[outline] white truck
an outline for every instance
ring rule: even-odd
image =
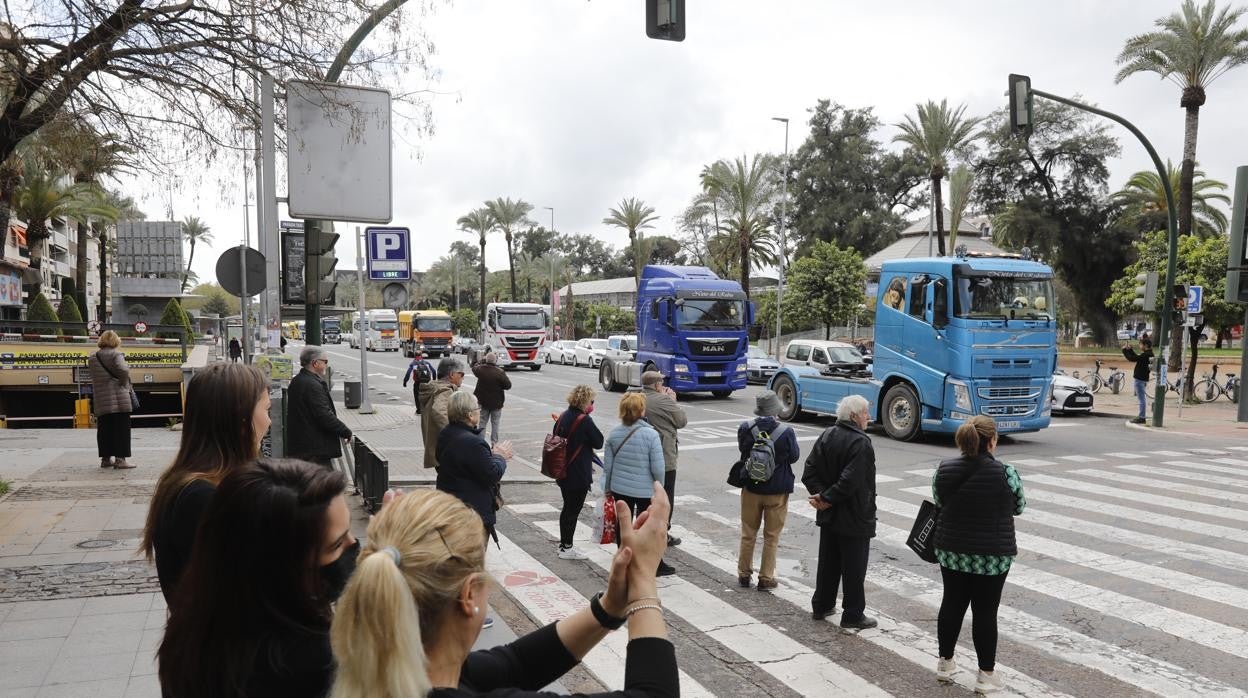
[[[365,317],[366,323],[363,333],[363,342],[367,351],[399,351],[398,326],[398,319],[394,310],[386,309],[367,310]]]
[[[526,367],[533,371],[539,371],[542,365],[536,355],[547,340],[548,313],[544,306],[530,303],[491,303],[487,305],[483,345],[498,356],[498,366],[505,368]],[[469,357],[474,361],[480,357]]]

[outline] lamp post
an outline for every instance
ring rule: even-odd
[[[774,121],[783,122],[785,132],[784,149],[782,215],[778,267],[778,280],[776,294],[776,356],[778,360],[781,351],[782,319],[782,298],[785,268],[787,230],[788,172],[788,143],[789,119],[785,117],[772,117]]]
[[[550,259],[550,291],[549,302],[553,310],[555,293],[555,258],[552,249],[547,252]],[[542,209],[550,211],[551,221],[550,233],[555,234],[555,208],[545,205]],[[553,327],[553,319],[552,321],[552,329]]]

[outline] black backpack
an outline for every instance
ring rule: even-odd
[[[763,484],[770,480],[777,467],[775,453],[774,438],[783,432],[787,425],[780,424],[770,433],[759,428],[757,422],[751,426],[751,433],[754,438],[754,442],[749,453],[742,463],[746,477],[754,484]]]
[[[417,383],[425,383],[432,382],[434,378],[433,373],[427,360],[421,360],[416,363],[414,370],[414,375]]]

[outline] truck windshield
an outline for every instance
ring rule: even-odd
[[[417,318],[416,323],[417,329],[424,332],[448,332],[452,330],[451,318]]]
[[[1053,286],[1050,278],[998,276],[958,275],[955,279],[955,297],[954,312],[957,317],[973,319],[1022,319],[1051,320],[1055,311]]]
[[[543,313],[533,312],[506,312],[500,311],[497,315],[497,324],[499,329],[510,330],[545,330],[545,319]]]
[[[376,330],[393,330],[397,329],[397,322],[390,320],[372,321],[372,328]]]
[[[743,301],[728,299],[686,299],[677,306],[677,323],[681,329],[715,328],[730,328],[739,329],[743,327]]]
[[[339,320],[335,319],[322,319],[323,330],[329,330],[338,331],[340,328],[340,324]]]

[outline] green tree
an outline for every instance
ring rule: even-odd
[[[555,248],[565,258],[568,271],[579,280],[605,278],[611,278],[624,275],[631,271],[631,266],[621,269],[617,261],[615,249],[594,236],[585,234],[577,234],[559,237]],[[616,275],[617,271],[624,271]]]
[[[1120,68],[1114,79],[1119,83],[1136,73],[1153,73],[1178,85],[1181,89],[1180,107],[1185,110],[1184,142],[1180,176],[1178,222],[1180,236],[1192,233],[1193,201],[1199,110],[1206,103],[1208,86],[1226,72],[1248,62],[1248,31],[1235,27],[1245,8],[1218,7],[1216,0],[1208,0],[1200,7],[1192,0],[1184,0],[1179,11],[1154,22],[1159,31],[1137,35],[1128,39],[1116,60]]]
[[[781,302],[783,308],[783,331],[794,333],[807,331],[815,328],[817,323],[813,316],[798,304],[794,299],[794,295],[788,291],[788,285]],[[757,296],[757,303],[756,322],[762,326],[764,335],[770,337],[774,334],[776,317],[776,294],[772,292]]]
[[[176,298],[171,298],[166,305],[160,318],[159,324],[167,327],[182,326],[188,331],[188,340],[193,339],[194,335],[190,331],[189,319]],[[157,333],[157,337],[170,339],[182,337],[180,332],[169,330],[163,330]]]
[[[957,234],[971,197],[974,177],[972,171],[966,165],[958,165],[950,175],[950,211],[951,215],[950,226],[949,249],[957,250]]]
[[[585,306],[586,318],[585,330],[587,334],[593,333],[597,327],[599,335],[622,334],[633,334],[636,329],[634,312],[605,304],[590,304]],[[600,326],[597,320],[600,319]]]
[[[61,331],[59,318],[47,298],[42,292],[38,292],[30,304],[27,314],[27,322],[32,323],[28,328],[27,333],[41,335],[60,335]]]
[[[772,222],[766,213],[781,189],[774,174],[775,157],[758,153],[753,158],[742,156],[731,161],[721,160],[712,165],[703,182],[708,192],[715,192],[718,205],[724,216],[719,227],[720,234],[730,240],[735,251],[741,285],[748,299],[750,295],[750,274],[752,266],[774,264],[777,259],[776,239],[769,227]]]
[[[44,242],[52,235],[46,223],[49,218],[71,217],[76,219],[91,217],[111,218],[117,213],[108,205],[100,188],[90,184],[78,184],[62,185],[58,174],[41,168],[28,168],[14,195],[13,209],[27,222],[27,240],[31,256],[31,266],[37,268],[42,266]],[[34,282],[35,289],[41,288],[41,279]]]
[[[104,178],[117,179],[120,174],[133,174],[132,162],[135,152],[114,134],[101,133],[87,125],[78,123],[70,131],[70,137],[65,140],[65,162],[68,162],[75,183],[98,188]],[[76,272],[80,306],[86,310],[87,264],[83,261],[87,259],[89,221],[81,218],[77,223],[76,255],[79,261]],[[110,206],[110,210],[103,220],[116,220],[116,209]]]
[[[951,110],[943,98],[939,104],[932,101],[916,105],[916,116],[906,115],[905,120],[895,125],[902,131],[893,140],[905,144],[921,157],[928,167],[936,222],[936,233],[939,256],[946,256],[941,183],[947,172],[950,157],[966,150],[977,137],[976,130],[982,119],[964,116],[965,104]]]
[[[127,308],[127,314],[137,318],[141,321],[146,319],[150,312],[149,308],[145,305],[140,303],[136,303]]]
[[[81,325],[84,321],[80,310],[73,294],[64,295],[57,310],[57,316],[64,328],[63,333],[70,336],[86,336],[87,333],[84,327],[64,327],[65,325]]]
[[[190,243],[190,251],[188,257],[186,271],[183,277],[182,290],[185,294],[189,279],[192,275],[192,265],[197,244],[201,243],[209,245],[213,242],[213,236],[210,227],[203,221],[196,216],[188,216],[182,221],[184,238]]]
[[[462,231],[477,234],[480,252],[478,263],[480,280],[479,302],[480,300],[479,317],[484,317],[486,302],[486,272],[485,259],[486,237],[495,224],[493,217],[488,208],[483,207],[474,210],[458,219],[457,224]]]
[[[809,254],[795,261],[788,272],[789,285],[783,302],[787,306],[791,300],[797,308],[804,309],[796,314],[814,320],[825,327],[825,338],[830,338],[831,327],[849,324],[861,305],[866,304],[865,289],[868,271],[857,251],[820,241],[813,245]]]
[[[638,254],[636,241],[638,231],[643,229],[652,228],[654,223],[659,218],[655,213],[655,209],[647,205],[642,201],[633,197],[621,199],[619,206],[609,209],[609,216],[602,220],[603,224],[627,230],[629,237],[629,249],[632,257],[634,278],[639,282],[642,263]]]
[[[515,232],[521,228],[536,225],[528,216],[534,206],[522,200],[514,200],[500,197],[494,200],[485,202],[485,206],[493,220],[494,229],[500,231],[504,234],[507,247],[510,276],[510,300],[517,301],[517,287],[513,244]]]
[[[1112,194],[1112,200],[1120,209],[1120,219],[1123,224],[1144,233],[1166,229],[1168,224],[1168,211],[1162,179],[1156,171],[1147,170],[1134,173],[1121,190]],[[1230,198],[1225,194],[1226,184],[1219,181],[1205,178],[1205,172],[1196,169],[1192,184],[1192,233],[1202,237],[1208,237],[1225,234],[1228,224],[1226,215],[1213,201],[1229,206]],[[1180,187],[1181,172],[1167,159],[1167,174],[1172,192]]]
[[[469,308],[462,308],[451,313],[452,317],[452,324],[454,332],[461,336],[478,336],[480,328],[480,318],[475,311]]]
[[[201,308],[201,312],[205,314],[213,314],[222,317],[226,317],[232,314],[231,310],[225,295],[226,294],[213,294],[205,301]]]

